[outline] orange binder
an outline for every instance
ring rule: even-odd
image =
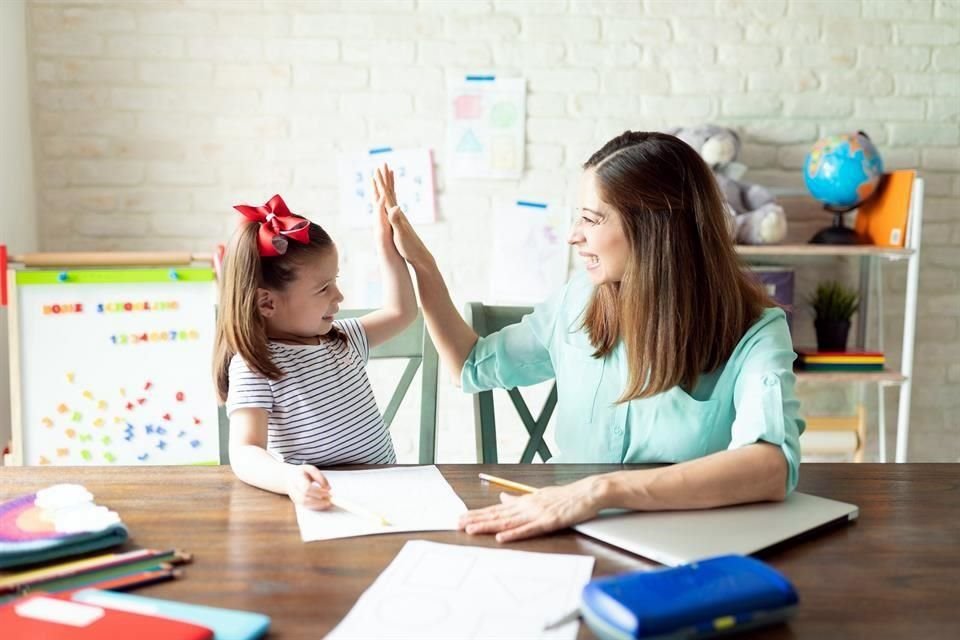
[[[859,207],[856,217],[855,226],[856,232],[873,245],[904,248],[906,240],[911,193],[916,172],[912,170],[898,170],[885,174],[882,178],[876,194]]]

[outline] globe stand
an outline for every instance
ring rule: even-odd
[[[827,207],[823,207],[834,214],[834,218],[832,226],[823,228],[814,235],[809,242],[813,244],[854,245],[862,243],[859,235],[856,231],[845,226],[842,215],[856,207],[840,210]]]

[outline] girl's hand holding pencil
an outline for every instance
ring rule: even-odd
[[[329,509],[332,505],[330,498],[330,488],[326,479],[318,469],[311,465],[288,465],[286,483],[288,495],[294,503],[310,509],[321,510]]]

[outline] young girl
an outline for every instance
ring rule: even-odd
[[[240,479],[259,488],[289,495],[294,502],[309,508],[330,508],[329,487],[316,465],[328,465],[397,462],[392,442],[380,414],[364,367],[370,350],[405,329],[417,316],[417,304],[406,263],[395,248],[386,209],[397,210],[392,173],[386,165],[375,172],[374,189],[376,221],[375,230],[385,291],[385,307],[358,319],[334,320],[343,298],[337,284],[338,254],[335,244],[320,226],[290,212],[278,194],[262,207],[235,206],[246,218],[232,238],[224,262],[213,371],[220,402],[225,402],[230,421],[229,449],[232,467]]]

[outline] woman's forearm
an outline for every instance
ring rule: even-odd
[[[478,335],[462,318],[453,303],[443,278],[432,256],[428,255],[413,264],[422,308],[429,333],[437,349],[440,358],[458,385],[464,363],[478,340]]]
[[[278,460],[261,447],[254,445],[242,445],[230,448],[230,463],[235,475],[248,484],[279,494],[287,494],[286,474],[288,465]]]
[[[786,459],[779,447],[763,442],[738,449],[725,451],[701,458],[656,469],[616,472],[597,477],[599,508],[623,508],[647,511],[708,508],[761,501],[777,501],[785,498],[788,468]]]

